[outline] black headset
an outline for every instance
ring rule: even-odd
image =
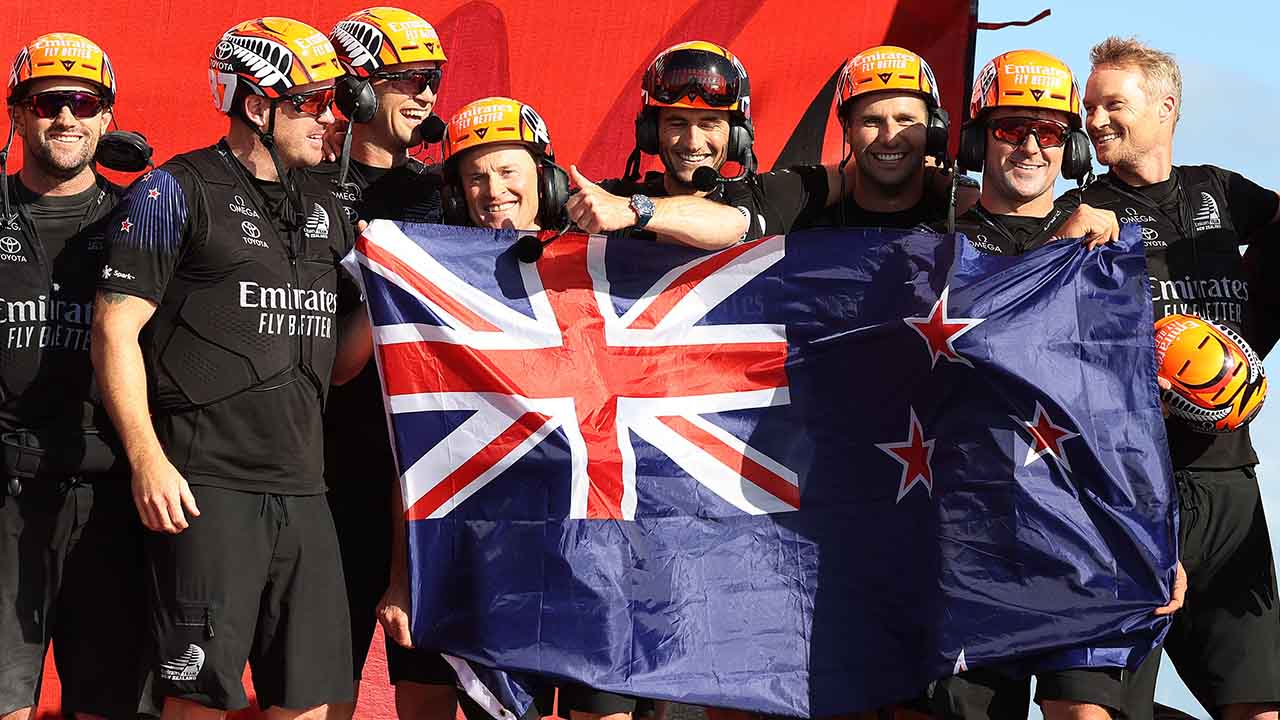
[[[726,153],[727,160],[748,167],[753,158],[754,128],[751,120],[739,112],[730,111],[730,127]],[[641,152],[651,155],[658,155],[660,149],[658,116],[660,108],[645,107],[637,115],[635,121],[636,146]]]
[[[541,227],[548,228],[564,225],[565,206],[570,195],[570,181],[567,172],[551,159],[534,150],[530,149],[537,162],[539,209],[537,219]],[[471,225],[465,197],[457,170],[455,161],[444,165],[445,184],[442,191],[444,222],[451,225]]]
[[[1087,135],[1082,129],[1072,127],[1064,141],[1061,173],[1064,178],[1078,181],[1086,178],[1092,170],[1091,144]],[[987,124],[980,118],[970,120],[962,126],[957,161],[961,168],[968,170],[979,171],[983,169],[988,140]]]

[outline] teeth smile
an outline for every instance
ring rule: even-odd
[[[877,160],[884,162],[890,162],[899,160],[905,157],[906,153],[902,152],[896,153],[872,153],[873,157]]]
[[[487,205],[485,209],[487,213],[492,214],[500,213],[512,209],[517,205],[516,200],[502,203]]]
[[[1118,139],[1120,135],[1113,133],[1103,135],[1099,136],[1095,141],[1100,144],[1114,140]]]
[[[690,163],[699,163],[711,157],[711,153],[704,153],[690,154],[676,152],[675,156],[683,162]]]

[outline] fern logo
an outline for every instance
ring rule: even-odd
[[[304,229],[304,234],[307,238],[316,239],[325,239],[329,238],[330,220],[327,212],[323,207],[318,204],[313,204],[313,209],[306,221]]]
[[[376,59],[384,42],[384,36],[379,29],[369,24],[356,21],[342,21],[334,28],[333,36],[348,57],[351,67],[365,70],[371,72],[376,69]]]
[[[265,38],[232,36],[227,40],[231,45],[231,54],[235,63],[254,76],[259,86],[277,88],[284,91],[288,86],[288,76],[294,61],[293,55],[285,46]]]

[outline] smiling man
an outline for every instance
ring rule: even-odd
[[[139,696],[135,675],[142,618],[140,529],[131,507],[126,475],[109,471],[113,459],[102,445],[102,458],[85,451],[110,424],[91,400],[92,372],[89,356],[89,325],[109,214],[122,191],[95,172],[92,160],[99,140],[110,124],[118,84],[107,54],[92,40],[70,33],[48,33],[21,47],[10,71],[7,100],[12,132],[21,143],[22,169],[5,179],[0,235],[0,357],[0,429],[6,449],[0,467],[0,719],[23,720],[37,703],[43,663],[51,638],[62,687],[62,710],[81,716],[133,717]],[[15,445],[44,448],[23,462],[16,462]]]
[[[1244,336],[1257,323],[1250,301],[1252,293],[1238,247],[1280,219],[1280,196],[1232,172],[1213,166],[1175,166],[1172,162],[1174,135],[1182,104],[1182,79],[1174,58],[1134,39],[1111,37],[1091,49],[1092,71],[1085,90],[1086,127],[1100,162],[1111,170],[1081,192],[1090,205],[1114,210],[1122,223],[1142,228],[1156,319],[1175,313],[1199,315]],[[1201,704],[1220,719],[1276,720],[1280,706],[1280,604],[1271,545],[1254,468],[1258,461],[1247,427],[1225,434],[1204,434],[1170,416],[1166,426],[1181,509],[1179,532],[1181,562],[1189,579],[1185,608],[1175,617],[1164,644],[1179,673]],[[1139,669],[1132,684],[1143,708],[1150,709],[1160,652],[1156,652]]]
[[[338,544],[324,493],[321,414],[336,354],[349,348],[344,313],[357,296],[336,264],[353,243],[342,207],[327,191],[297,183],[297,170],[321,162],[325,128],[333,122],[334,80],[344,74],[327,36],[294,19],[266,17],[239,23],[221,36],[210,57],[209,72],[216,108],[230,119],[226,136],[213,146],[178,155],[134,184],[113,219],[94,315],[92,352],[104,401],[120,434],[131,468],[134,501],[148,533],[144,543],[153,653],[144,667],[166,718],[218,718],[248,704],[240,676],[249,661],[260,706],[279,720],[352,699],[350,633]]]
[[[754,132],[750,117],[750,82],[741,61],[725,48],[706,41],[690,41],[667,48],[654,59],[642,78],[641,109],[636,119],[636,147],[623,178],[593,183],[571,166],[570,177],[580,190],[568,200],[568,218],[588,233],[632,229],[653,237],[711,250],[761,236],[763,229],[758,206],[748,182],[724,182],[718,173],[729,164],[737,167],[737,175],[748,178],[755,171]],[[641,153],[657,155],[665,168],[639,177]],[[702,167],[714,170],[712,187],[698,187],[693,175]]]
[[[339,186],[339,164],[324,163],[311,172],[328,183],[329,191],[342,201],[351,221],[380,219],[434,223],[442,221],[441,173],[410,156],[410,151],[423,143],[422,123],[433,115],[446,57],[441,39],[430,23],[409,11],[392,7],[371,7],[351,14],[336,24],[328,35],[349,77],[342,81],[364,90],[364,102],[375,106],[368,121],[351,123],[350,173],[345,184]],[[376,625],[377,607],[390,581],[391,552],[401,519],[398,478],[385,419],[381,386],[375,363],[367,363],[355,380],[331,390],[325,409],[325,475],[343,562],[352,633],[353,686],[357,692]],[[387,671],[394,687],[399,714],[426,720],[451,720],[456,709],[454,673],[438,652],[407,649],[387,640]],[[355,702],[329,708],[329,720],[354,714]]]
[[[1070,193],[1054,203],[1054,183],[1059,176],[1078,181],[1090,174],[1092,166],[1088,138],[1083,132],[1080,93],[1071,70],[1056,57],[1034,50],[1015,50],[993,58],[978,74],[970,101],[970,119],[962,132],[958,161],[962,168],[982,172],[982,186],[979,203],[956,219],[956,230],[965,233],[970,243],[985,254],[1019,255],[1057,238],[1083,236],[1091,245],[1110,241],[1119,236],[1115,213],[1081,204],[1077,194]]]
[[[874,227],[897,228],[926,227],[947,217],[947,205],[942,193],[926,192],[926,156],[940,157],[946,153],[947,125],[934,75],[926,61],[914,52],[895,46],[877,46],[858,53],[843,66],[837,81],[837,113],[847,150],[844,162],[833,166],[812,165],[776,170],[759,177],[766,204],[767,231],[771,233],[816,227]]]

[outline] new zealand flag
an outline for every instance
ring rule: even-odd
[[[346,262],[365,287],[407,514],[415,642],[489,667],[547,675],[631,695],[804,716],[866,709],[917,695],[931,680],[972,667],[997,664],[1015,671],[1134,664],[1149,652],[1168,624],[1151,615],[1167,598],[1176,557],[1171,472],[1155,381],[1150,300],[1140,238],[1134,232],[1096,252],[1065,241],[1018,259],[981,255],[960,237],[883,231],[831,230],[768,238],[712,253],[624,238],[558,236],[533,265],[516,259],[512,233],[383,222],[372,224]]]

